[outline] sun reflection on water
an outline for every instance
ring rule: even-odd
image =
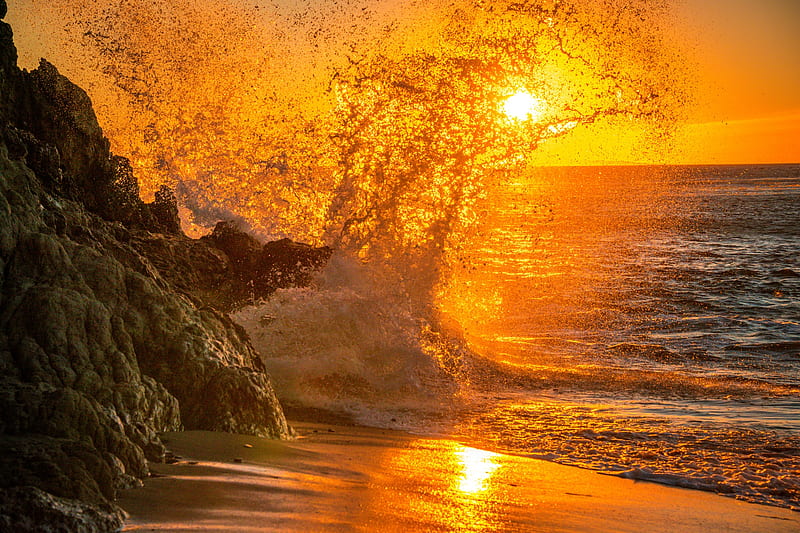
[[[453,452],[463,468],[461,475],[457,480],[458,484],[458,490],[463,493],[472,494],[484,491],[488,488],[488,483],[494,473],[500,465],[495,459],[499,454],[483,450],[461,446]]]

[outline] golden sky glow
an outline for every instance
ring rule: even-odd
[[[675,39],[685,47],[685,60],[695,77],[695,102],[687,104],[685,120],[687,126],[677,137],[673,153],[643,154],[630,132],[604,129],[604,125],[576,130],[559,139],[547,141],[532,161],[538,164],[585,164],[635,162],[700,163],[800,162],[800,37],[800,3],[796,0],[676,0],[669,2],[677,22],[672,29]],[[222,14],[233,18],[235,27],[245,30],[240,40],[249,39],[264,45],[261,50],[277,49],[289,52],[271,56],[267,70],[269,74],[286,79],[282,87],[295,95],[324,80],[321,57],[328,51],[344,56],[335,46],[342,35],[357,35],[369,40],[391,26],[397,38],[384,44],[388,47],[413,43],[420,47],[435,34],[441,9],[434,2],[423,10],[426,25],[393,23],[408,11],[409,3],[403,0],[350,2],[344,7],[330,0],[303,2],[283,0],[266,8],[253,1],[207,0],[192,7],[198,14]],[[99,82],[86,68],[92,68],[75,48],[81,39],[67,34],[77,31],[72,18],[84,16],[85,4],[71,0],[60,0],[46,3],[33,0],[10,1],[8,19],[16,31],[21,67],[33,68],[41,55],[47,57],[92,94]],[[113,102],[100,102],[100,118],[114,115]],[[311,70],[311,76],[285,76],[301,68]],[[231,51],[242,50],[241,43],[230,42]],[[214,20],[214,16],[201,16],[202,20]],[[263,28],[252,25],[263,19]],[[72,49],[63,47],[72,38]]]
[[[800,3],[796,0],[688,0],[675,6],[688,22],[686,39],[693,47],[691,59],[697,63],[698,103],[684,135],[684,153],[676,156],[677,162],[696,163],[755,163],[800,162],[800,36]]]

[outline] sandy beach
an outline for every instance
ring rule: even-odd
[[[800,532],[800,515],[789,510],[746,503],[713,494],[618,478],[534,459],[479,450],[447,439],[422,438],[399,432],[351,426],[305,423],[294,423],[298,436],[293,441],[275,441],[239,435],[192,431],[164,435],[170,450],[179,457],[177,463],[152,465],[156,477],[146,480],[144,488],[125,491],[118,503],[131,514],[124,531],[207,531],[211,532],[322,531],[570,531]]]

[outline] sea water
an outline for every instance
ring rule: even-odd
[[[246,326],[288,405],[321,408],[350,415],[363,424],[457,437],[475,446],[523,454],[627,477],[713,491],[752,501],[800,510],[800,166],[539,168],[501,177],[479,204],[480,221],[460,245],[434,298],[437,319],[425,321],[397,288],[372,278],[369,267],[337,254],[312,288],[282,290],[266,302],[240,310],[234,317]]]
[[[515,368],[513,386],[486,393],[480,408],[464,421],[463,434],[483,438],[496,445],[558,461],[628,476],[732,494],[748,500],[800,508],[800,229],[800,166],[729,167],[541,169],[530,179],[508,184],[502,210],[486,237],[483,289],[503,302],[492,314],[481,318],[475,341],[483,353],[501,354]]]

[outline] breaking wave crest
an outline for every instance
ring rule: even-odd
[[[336,253],[311,288],[281,289],[267,301],[244,307],[232,316],[244,326],[273,376],[280,396],[288,404],[322,409],[350,415],[360,422],[379,426],[408,427],[421,417],[437,415],[445,404],[457,395],[459,386],[453,375],[447,372],[439,359],[435,347],[437,335],[424,320],[414,313],[404,294],[398,294],[396,285],[378,282],[368,266],[344,254]]]

